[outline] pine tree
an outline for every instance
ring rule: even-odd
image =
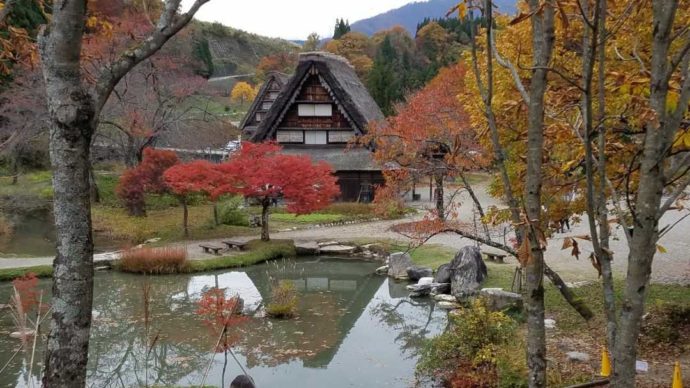
[[[386,36],[378,50],[368,81],[368,88],[373,98],[381,108],[384,114],[388,116],[394,113],[394,103],[402,99],[400,72],[396,71],[398,67],[399,61],[398,55],[391,42],[390,37]]]
[[[350,23],[343,18],[341,19],[336,19],[336,23],[335,25],[333,39],[339,39],[344,35],[351,31]]]

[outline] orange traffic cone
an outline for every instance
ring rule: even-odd
[[[676,362],[675,364],[674,371],[673,375],[672,388],[683,388],[682,376],[681,373],[680,362]]]
[[[600,375],[603,377],[609,377],[611,374],[611,365],[608,351],[604,345],[600,348],[602,349],[601,370]],[[672,387],[675,388],[677,387]]]

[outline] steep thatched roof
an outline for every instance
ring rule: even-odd
[[[282,120],[293,101],[294,102],[300,91],[301,87],[308,77],[312,68],[316,69],[324,85],[332,95],[339,106],[343,109],[355,128],[356,133],[362,134],[366,132],[367,125],[371,122],[384,119],[382,112],[356,74],[354,69],[345,58],[333,54],[322,52],[309,52],[300,55],[298,66],[294,75],[282,91],[253,136],[251,141],[264,141],[272,135]]]
[[[332,167],[334,171],[381,171],[381,167],[376,162],[373,158],[372,152],[364,148],[354,148],[345,150],[341,148],[330,148],[326,147],[320,148],[294,148],[286,147],[280,153],[290,155],[307,155],[315,162],[326,162]]]
[[[252,120],[260,109],[267,93],[270,91],[269,86],[273,83],[279,85],[282,91],[290,78],[290,76],[286,74],[278,72],[270,72],[258,92],[248,111],[243,118],[239,126],[240,130],[244,131],[247,126]]]

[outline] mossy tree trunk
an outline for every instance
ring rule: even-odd
[[[261,227],[262,228],[261,235],[261,241],[270,241],[269,230],[269,211],[271,202],[269,197],[267,197],[262,200],[262,204]]]

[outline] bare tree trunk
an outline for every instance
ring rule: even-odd
[[[445,175],[441,172],[434,172],[435,190],[435,204],[437,216],[439,219],[445,221],[446,218],[445,209],[444,179]]]
[[[183,230],[184,236],[185,238],[189,237],[188,220],[188,211],[187,198],[185,197],[181,197],[180,200],[183,207]]]
[[[666,168],[667,160],[674,138],[680,127],[683,118],[687,113],[690,100],[690,34],[685,29],[680,51],[672,52],[671,41],[676,33],[673,27],[679,0],[670,0],[662,2],[653,2],[653,27],[652,55],[650,69],[651,77],[649,102],[656,115],[656,119],[646,124],[644,141],[640,165],[638,193],[633,211],[634,233],[629,244],[628,267],[625,292],[622,302],[618,329],[614,351],[614,372],[612,380],[612,387],[630,387],[635,385],[635,364],[637,352],[637,342],[647,289],[649,282],[653,260],[659,235],[658,224],[661,217],[668,209],[673,201],[687,187],[690,178],[685,177],[678,182],[678,186],[662,207],[661,202],[666,182],[675,178]],[[675,108],[669,109],[669,93],[671,78],[677,69],[683,79],[678,100]]]
[[[599,53],[598,81],[598,120],[599,124],[598,133],[598,154],[597,167],[599,180],[598,185],[597,213],[599,228],[599,244],[601,251],[600,261],[602,270],[602,278],[604,306],[607,323],[607,340],[610,353],[614,354],[617,321],[616,314],[616,306],[612,267],[611,264],[613,259],[609,244],[610,234],[608,219],[607,199],[606,192],[607,182],[606,171],[607,167],[606,144],[606,126],[604,120],[606,114],[605,95],[606,46],[607,40],[606,20],[607,14],[607,2],[599,0],[600,7],[599,14]]]
[[[50,156],[53,169],[54,211],[57,234],[57,254],[53,264],[54,273],[53,278],[51,328],[48,338],[43,385],[47,387],[84,387],[85,383],[92,305],[93,279],[93,246],[91,233],[89,155],[95,112],[93,100],[83,88],[80,76],[80,57],[86,1],[57,1],[53,9],[53,24],[40,35],[40,46],[50,117]]]
[[[156,52],[174,35],[191,20],[194,14],[207,0],[196,0],[186,14],[178,15],[180,0],[167,0],[155,30],[140,44],[129,50],[101,71],[91,95],[82,83],[80,59],[87,4],[86,0],[54,0],[51,24],[39,32],[39,48],[46,87],[47,102],[50,119],[50,153],[53,170],[54,208],[57,238],[57,253],[54,263],[51,327],[46,348],[43,385],[47,387],[84,387],[85,382],[92,309],[93,279],[93,246],[91,230],[90,197],[90,147],[100,111],[119,80],[136,65]]]
[[[262,227],[261,234],[261,241],[270,241],[269,230],[269,217],[270,199],[266,198],[262,200],[262,204],[261,227]]]
[[[525,303],[527,316],[527,360],[529,371],[528,383],[531,388],[546,387],[546,348],[544,318],[544,289],[543,285],[544,265],[544,251],[540,236],[543,232],[538,230],[541,217],[541,206],[542,172],[544,137],[544,100],[547,84],[547,68],[550,62],[554,38],[554,9],[548,2],[539,13],[540,0],[529,0],[530,10],[535,14],[531,16],[533,64],[534,68],[530,82],[528,112],[527,153],[527,168],[525,190],[524,194],[526,214],[529,221],[525,238],[529,240],[530,254],[526,267]]]
[[[605,54],[604,45],[606,41],[605,31],[601,31],[605,23],[606,1],[597,0],[594,4],[594,15],[590,18],[589,14],[590,8],[588,1],[579,0],[582,12],[583,22],[583,76],[581,106],[584,132],[583,137],[585,150],[586,200],[589,227],[592,238],[592,243],[595,256],[601,262],[603,281],[603,293],[607,323],[607,338],[609,347],[613,346],[616,321],[615,312],[615,304],[609,245],[609,229],[606,206],[606,169],[605,138],[603,126],[603,119],[605,115],[604,83],[605,79]],[[597,56],[597,48],[599,55],[598,96],[600,128],[601,132],[598,136],[599,153],[595,169],[595,162],[592,135],[594,131],[593,95],[594,91],[593,86],[594,68]],[[599,180],[595,183],[595,170],[599,175]]]
[[[217,202],[214,202],[213,205],[213,212],[214,224],[215,226],[219,226],[220,225],[219,221],[218,206]]]
[[[19,165],[18,158],[16,154],[16,149],[10,151],[9,155],[11,171],[12,171],[12,179],[11,184],[15,186],[18,182],[19,170]]]

